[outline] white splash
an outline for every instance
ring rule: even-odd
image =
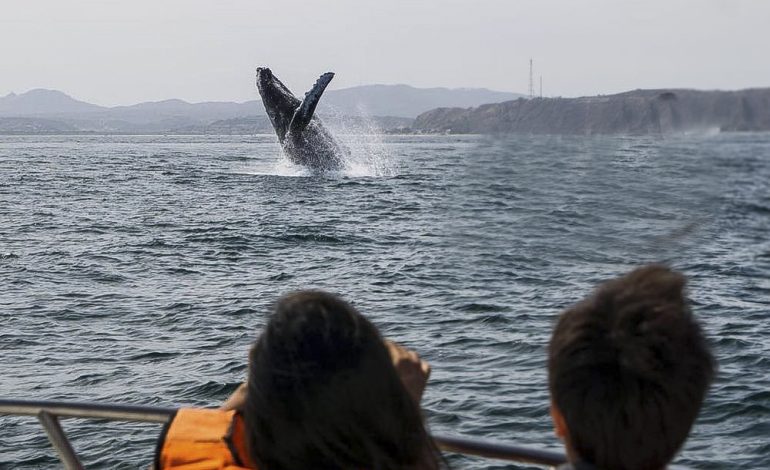
[[[363,107],[359,104],[356,116],[343,115],[337,110],[327,108],[323,118],[324,124],[328,126],[340,143],[348,148],[351,153],[344,159],[345,169],[341,172],[344,176],[355,177],[375,177],[392,176],[397,173],[397,168],[384,142],[382,129],[380,129]]]
[[[335,109],[331,109],[327,107],[322,118],[324,125],[328,127],[339,143],[349,150],[349,154],[345,156],[343,162],[344,168],[338,171],[331,171],[323,172],[323,176],[332,178],[345,177],[389,177],[397,174],[397,167],[385,144],[382,131],[372,119],[363,107],[359,105],[356,116],[344,115]],[[315,176],[319,174],[306,167],[292,163],[276,143],[276,158],[268,157],[238,171],[246,174],[294,177],[306,177]]]

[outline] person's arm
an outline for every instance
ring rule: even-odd
[[[419,404],[430,374],[431,369],[429,364],[421,359],[416,352],[407,349],[391,341],[386,340],[385,344],[390,354],[392,362],[403,384],[412,398]],[[247,383],[243,382],[220,407],[221,410],[242,410],[245,403],[247,391]]]
[[[417,353],[401,346],[391,341],[387,340],[385,342],[391,357],[394,366],[405,387],[417,404],[419,404],[426,386],[430,373],[431,369],[429,364],[421,359]]]
[[[221,405],[219,409],[224,411],[235,410],[242,410],[246,400],[247,387],[247,383],[245,382],[236,388],[236,389],[226,401]]]

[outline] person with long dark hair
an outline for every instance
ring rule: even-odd
[[[266,327],[250,350],[248,379],[219,410],[180,410],[159,443],[157,467],[161,469],[182,468],[190,463],[203,464],[207,455],[214,456],[210,466],[195,466],[199,469],[257,468],[263,470],[334,469],[379,470],[411,469],[432,470],[443,467],[443,461],[425,427],[419,403],[429,372],[429,366],[414,353],[384,340],[374,325],[349,304],[338,297],[321,291],[300,291],[285,296],[278,301]]]

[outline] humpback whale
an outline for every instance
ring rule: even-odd
[[[336,170],[343,167],[343,159],[347,150],[338,143],[314,113],[317,105],[325,89],[334,76],[333,72],[323,73],[301,101],[267,68],[257,68],[256,84],[262,99],[263,104],[285,154],[293,163],[306,166],[316,170]]]

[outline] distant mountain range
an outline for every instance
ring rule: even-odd
[[[154,102],[147,102],[129,106],[104,107],[77,100],[60,91],[37,89],[21,94],[10,94],[0,98],[0,133],[62,133],[83,132],[126,133],[213,133],[227,130],[243,132],[250,122],[264,124],[265,113],[261,102],[256,100],[243,103],[227,102],[213,102],[191,103],[176,99]],[[376,122],[408,126],[413,118],[426,111],[439,107],[469,107],[515,99],[523,95],[480,89],[415,88],[405,85],[370,85],[328,91],[319,105],[319,114],[341,118],[375,117]],[[254,131],[264,131],[264,125]]]
[[[0,98],[0,116],[10,116],[14,117],[29,116],[38,116],[62,114],[73,114],[97,112],[109,109],[77,100],[59,91],[42,89],[35,89],[19,95],[12,93]]]

